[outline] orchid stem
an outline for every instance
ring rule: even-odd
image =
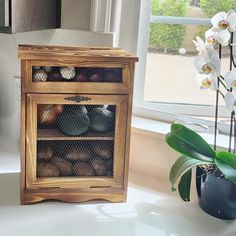
[[[230,70],[232,70],[232,69],[233,64],[235,68],[235,65],[233,55],[233,45],[232,47],[233,41],[233,37],[234,35],[232,31],[230,41]]]
[[[230,129],[229,142],[229,146],[228,151],[231,152],[231,148],[232,138],[233,128],[233,124],[235,113],[233,110],[231,113]]]
[[[219,90],[219,92],[224,99],[224,94]]]

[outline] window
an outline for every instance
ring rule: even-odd
[[[141,2],[140,28],[138,42],[138,53],[140,62],[136,72],[135,103],[135,113],[141,115],[161,118],[169,121],[173,121],[177,119],[196,122],[196,118],[189,118],[189,116],[208,117],[213,117],[215,110],[214,106],[215,102],[215,92],[208,90],[201,90],[198,85],[195,78],[196,74],[194,67],[194,58],[196,54],[195,46],[192,41],[197,35],[204,37],[204,32],[211,27],[210,18],[220,11],[227,11],[233,8],[236,1],[234,0],[221,1],[207,0],[194,0],[190,1],[178,0],[147,0]],[[228,69],[229,64],[228,59],[229,51],[224,49],[222,59],[222,76]],[[222,97],[220,101],[219,117],[228,117],[228,113],[225,106]],[[202,120],[198,122],[210,125],[214,125],[210,122]]]

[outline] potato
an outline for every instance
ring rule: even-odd
[[[57,167],[49,163],[40,163],[38,164],[37,165],[37,176],[40,177],[58,177],[59,175],[59,171]]]
[[[84,162],[77,162],[74,166],[74,172],[76,176],[93,176],[95,175],[94,170],[91,164]]]
[[[79,148],[72,148],[66,152],[65,156],[68,160],[73,161],[86,161],[90,159],[91,157],[91,152],[89,148],[87,147],[83,147]]]
[[[103,159],[99,158],[94,158],[91,162],[92,165],[95,171],[98,176],[106,176],[107,174],[107,168],[105,163]]]
[[[52,164],[58,168],[60,175],[61,176],[68,176],[72,175],[73,171],[73,165],[67,160],[61,157],[54,157],[51,162]]]
[[[98,156],[104,159],[108,159],[112,158],[113,154],[112,146],[110,144],[106,143],[93,143],[92,148],[93,152]]]
[[[47,145],[38,147],[37,156],[38,159],[41,160],[48,160],[52,158],[53,154],[53,149],[49,146],[45,146]]]

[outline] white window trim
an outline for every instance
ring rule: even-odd
[[[214,122],[212,121],[191,117],[188,115],[195,116],[208,116],[214,114],[215,110],[215,106],[205,105],[200,105],[178,104],[146,102],[144,100],[145,73],[146,67],[146,63],[148,44],[149,27],[150,19],[151,4],[151,0],[145,0],[141,1],[139,22],[139,27],[137,47],[137,54],[139,58],[139,62],[136,67],[135,74],[134,104],[134,108],[133,111],[134,115],[143,117],[165,121],[169,122],[173,122],[177,120],[181,120],[187,122],[191,122],[198,123],[210,126],[214,126]],[[195,21],[196,25],[200,23],[205,25],[209,25],[209,19],[203,20],[202,19],[186,18],[177,19],[177,17],[158,17],[152,17],[152,21],[158,21],[158,23],[161,19],[163,23],[171,23],[175,22],[179,25],[180,21],[186,24]],[[219,131],[227,134],[229,131],[229,125],[224,124],[219,122],[218,127]],[[230,117],[226,107],[220,106],[218,115],[223,116]]]

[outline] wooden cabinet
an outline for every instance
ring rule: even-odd
[[[45,0],[36,1],[28,0],[0,0],[0,33],[11,33],[24,32],[38,30],[57,28],[60,27],[60,23],[61,1],[59,0],[49,0],[51,1]]]
[[[103,199],[115,202],[125,201],[127,192],[127,179],[129,152],[130,126],[132,99],[134,64],[137,58],[120,49],[108,48],[65,47],[19,45],[19,56],[21,60],[22,82],[21,115],[21,204],[28,204],[50,199],[73,202],[80,202],[95,199]]]

